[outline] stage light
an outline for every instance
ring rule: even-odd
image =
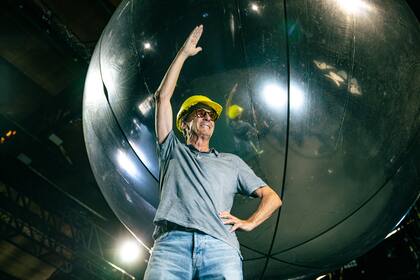
[[[278,109],[283,107],[286,106],[287,102],[287,93],[282,87],[275,83],[269,83],[264,86],[262,93],[267,105],[275,109]]]
[[[259,12],[259,6],[257,4],[253,3],[251,5],[251,9],[256,12]]]
[[[139,244],[135,241],[131,240],[128,240],[121,244],[120,248],[119,249],[119,256],[121,260],[125,263],[132,263],[136,261],[140,256],[140,248]]]
[[[353,15],[359,15],[365,12],[369,11],[373,11],[373,10],[372,6],[371,6],[364,1],[360,0],[337,0],[338,3],[340,7],[345,13]]]
[[[146,50],[150,50],[151,49],[151,45],[150,42],[145,42],[144,45],[144,49]]]

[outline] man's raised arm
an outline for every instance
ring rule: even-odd
[[[203,26],[199,25],[193,30],[176,56],[166,73],[159,87],[155,93],[156,114],[155,115],[155,126],[157,138],[159,143],[162,143],[172,129],[173,125],[172,107],[170,101],[172,96],[181,70],[186,59],[191,56],[195,55],[203,49],[196,46],[203,32]]]

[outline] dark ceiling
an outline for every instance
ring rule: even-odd
[[[5,142],[1,148],[12,161],[21,153],[31,159],[31,166],[64,191],[82,199],[88,205],[93,206],[106,216],[110,211],[105,208],[101,209],[97,200],[102,200],[90,171],[83,142],[81,123],[81,106],[84,78],[92,51],[99,36],[117,3],[101,1],[6,1],[1,10],[0,25],[2,36],[0,46],[1,53],[0,70],[2,74],[1,95],[1,122],[3,130],[17,130],[16,135]],[[59,146],[50,140],[52,134],[63,140]]]
[[[64,1],[50,0],[6,0],[1,2],[0,17],[0,140],[0,221],[1,225],[0,256],[0,279],[98,279],[119,277],[123,279],[128,275],[106,263],[113,260],[110,242],[127,234],[105,201],[94,179],[87,156],[82,131],[82,100],[84,81],[91,54],[102,31],[120,0],[68,0]],[[136,268],[125,268],[130,274],[139,275],[144,267],[143,263]],[[87,273],[97,274],[97,277],[86,277]]]
[[[108,241],[109,234],[115,237],[127,234],[108,206],[98,188],[90,168],[83,139],[81,118],[84,81],[92,52],[103,29],[120,1],[116,0],[85,1],[81,0],[65,1],[44,0],[14,1],[2,1],[0,12],[0,73],[1,77],[0,112],[1,161],[0,166],[0,179],[2,238],[0,245],[0,279],[64,279],[58,274],[76,270],[81,265],[72,261],[77,255],[76,248],[85,246],[93,252],[107,247],[105,245],[93,247],[92,238],[98,238],[100,243]],[[57,253],[62,243],[72,250]],[[97,259],[109,260],[112,256],[106,252]],[[56,240],[50,240],[46,247],[45,239],[55,234]],[[48,234],[33,233],[43,227]],[[87,279],[74,273],[74,279]],[[96,233],[97,229],[104,230],[104,234]],[[52,228],[58,232],[52,234]],[[52,215],[56,218],[51,223]],[[91,230],[95,233],[84,232]]]

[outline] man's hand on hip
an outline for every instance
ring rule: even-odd
[[[233,232],[237,230],[237,229],[246,231],[250,231],[254,229],[255,227],[254,223],[250,222],[249,221],[240,219],[226,211],[223,211],[219,213],[219,217],[223,219],[224,219],[223,223],[232,225],[230,232]]]

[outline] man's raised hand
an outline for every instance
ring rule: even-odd
[[[197,44],[202,34],[203,30],[203,25],[198,25],[200,26],[196,26],[187,39],[181,49],[181,53],[187,57],[196,55],[196,54],[202,50],[202,48],[201,47],[197,47]]]

